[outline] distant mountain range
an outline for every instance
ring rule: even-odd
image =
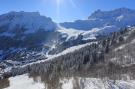
[[[111,11],[104,11],[98,10],[91,14],[88,18],[89,19],[83,20],[77,20],[73,22],[67,22],[61,23],[60,22],[61,26],[68,28],[72,28],[80,30],[91,30],[93,28],[102,28],[106,26],[110,26],[120,28],[125,27],[123,26],[135,25],[135,19],[132,18],[135,18],[135,10],[130,9],[126,8],[118,8],[120,9],[116,9]]]

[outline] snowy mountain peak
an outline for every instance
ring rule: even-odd
[[[114,26],[118,28],[118,29],[121,28],[131,25],[131,26],[134,25],[135,21],[135,19],[132,18],[135,18],[135,10],[130,9],[126,8],[120,8],[118,9],[117,9],[109,11],[104,11],[100,10],[100,9],[91,14],[88,18],[89,19],[83,20],[78,20],[73,22],[69,22],[61,23],[61,26],[68,28],[71,28],[81,30],[90,30],[94,28],[104,28],[104,26]],[[122,23],[119,23],[120,22]]]
[[[6,30],[8,30],[8,32],[12,31],[17,28],[23,28],[27,29],[26,33],[32,33],[40,29],[42,29],[46,31],[55,30],[56,28],[56,24],[51,20],[52,19],[44,16],[42,16],[37,12],[26,12],[22,11],[20,12],[16,12],[12,11],[14,12],[10,12],[6,14],[0,15],[0,28],[4,28],[2,27],[6,26]]]
[[[119,8],[112,11],[124,12],[127,11],[125,12],[135,11],[135,10],[130,9],[125,7],[121,7],[123,8]]]
[[[107,18],[108,17],[112,17],[110,16],[114,17],[122,15],[120,14],[126,15],[131,14],[135,14],[135,10],[130,9],[123,7],[124,8],[119,8],[114,10],[108,11],[102,11],[99,9],[97,10],[88,17],[88,19],[96,18],[101,19]]]

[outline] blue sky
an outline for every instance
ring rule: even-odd
[[[33,12],[37,12],[37,11],[41,13],[41,15],[44,15],[50,17],[55,21],[58,22],[73,21],[77,19],[87,19],[88,16],[93,12],[98,9],[105,10],[111,10],[122,7],[126,7],[128,8],[135,9],[135,0],[0,0],[0,14],[6,13],[10,11],[22,11]]]

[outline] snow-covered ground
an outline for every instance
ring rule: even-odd
[[[62,34],[62,37],[66,38],[64,37],[68,38],[65,40],[67,41],[72,37],[74,37],[75,40],[78,36],[79,35],[84,32],[84,31],[73,29],[67,29],[63,27],[62,27],[59,25],[58,25],[60,29],[56,30]]]
[[[57,86],[61,89],[135,89],[135,81],[133,80],[126,80],[128,81],[120,80],[114,80],[116,81],[112,80],[104,79],[105,80],[94,78],[89,78],[75,77],[77,78],[71,77],[73,78],[64,78],[63,80],[63,78],[58,81],[57,83],[61,84],[61,86]],[[9,78],[10,86],[9,86],[6,88],[3,89],[50,89],[46,86],[49,84],[44,84],[40,81],[40,77],[36,82],[32,79],[34,78],[29,78],[27,74],[23,74],[25,75],[22,75],[14,77]]]
[[[44,84],[39,81],[38,82],[34,82],[33,78],[29,78],[27,74],[23,74],[25,75],[22,75],[14,77],[9,78],[10,86],[6,88],[3,89],[44,89]]]

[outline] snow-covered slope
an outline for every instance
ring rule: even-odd
[[[63,38],[67,38],[66,39],[65,41],[72,40],[70,39],[74,40],[78,38],[80,36],[82,36],[82,39],[80,40],[95,40],[98,38],[96,37],[100,35],[101,36],[106,36],[114,32],[116,32],[120,31],[120,29],[113,25],[111,26],[106,26],[99,28],[92,28],[92,29],[87,31],[83,30],[79,30],[71,28],[69,28],[59,27],[59,30],[56,30],[61,33]]]
[[[70,39],[76,39],[80,34],[84,32],[84,31],[73,29],[69,29],[62,27],[58,25],[59,27],[59,29],[57,31],[61,33],[62,37],[62,38],[66,38],[66,42],[67,41]]]

